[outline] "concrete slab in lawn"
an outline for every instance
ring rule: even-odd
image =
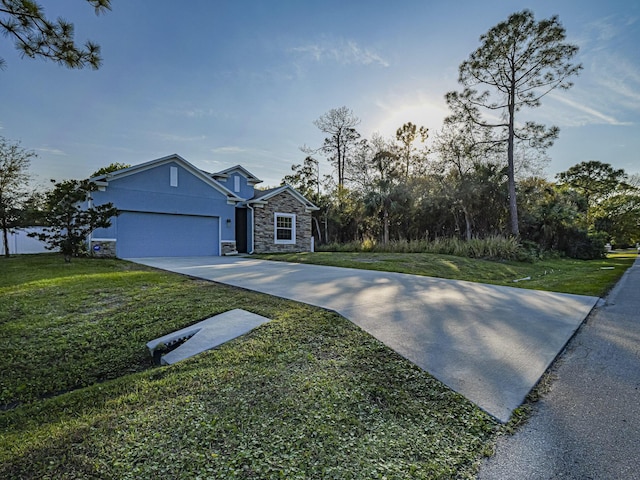
[[[169,345],[183,339],[188,338],[186,342],[162,357],[162,365],[169,365],[214,348],[230,340],[247,333],[258,326],[271,320],[241,309],[234,309],[215,316],[148,342],[147,346],[152,354],[156,347],[160,344]]]
[[[520,404],[598,301],[596,297],[563,294],[395,273],[265,261],[246,257],[130,258],[138,263],[303,302],[337,311],[399,353],[478,405],[504,423]]]

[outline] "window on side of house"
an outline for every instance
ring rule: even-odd
[[[178,185],[178,168],[171,165],[170,170],[170,186],[173,187],[177,187]]]
[[[296,244],[295,219],[295,214],[275,213],[274,216],[274,242],[277,244]]]
[[[240,177],[236,175],[235,177],[234,175],[234,192],[240,192]]]

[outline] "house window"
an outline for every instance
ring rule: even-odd
[[[240,177],[238,176],[234,176],[234,192],[240,192]]]
[[[274,213],[274,242],[277,244],[296,244],[295,219],[295,214]]]
[[[170,186],[173,187],[177,187],[178,185],[178,168],[176,167],[170,167]]]

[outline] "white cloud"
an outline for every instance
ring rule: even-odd
[[[223,156],[227,155],[231,156],[238,155],[244,155],[246,159],[255,158],[281,159],[278,154],[268,150],[249,147],[244,147],[233,145],[218,147],[211,149],[212,153]]]
[[[342,39],[340,40],[323,40],[322,42],[291,48],[290,51],[318,62],[327,61],[332,61],[344,65],[376,65],[384,67],[389,67],[389,62],[376,52],[371,49],[362,47],[355,41]]]
[[[573,80],[575,85],[569,92],[555,91],[548,95],[550,101],[543,106],[545,120],[561,126],[609,125],[614,126],[630,126],[640,112],[640,70],[635,59],[636,49],[633,37],[638,18],[621,15],[612,15],[587,24],[583,28],[578,42],[580,49],[578,60],[585,66],[583,72]]]
[[[618,55],[608,55],[605,57],[594,61],[592,72],[595,82],[599,87],[599,95],[607,97],[607,103],[626,109],[630,109],[640,110],[640,69],[634,64],[625,58]]]
[[[192,118],[201,118],[214,116],[216,113],[212,108],[206,109],[201,109],[195,108],[197,109],[192,109],[186,110],[182,113],[186,116]]]
[[[249,151],[248,150],[241,147],[235,146],[224,146],[222,147],[218,147],[211,150],[212,153],[217,154],[241,154],[246,153]]]
[[[568,106],[575,111],[579,112],[583,115],[576,115],[574,111],[571,120],[568,115],[565,117],[565,121],[573,126],[592,124],[623,125],[629,125],[629,123],[620,121],[614,117],[596,109],[588,104],[586,101],[573,100],[564,95],[549,94],[551,98]]]
[[[584,26],[584,30],[580,33],[576,42],[582,49],[592,51],[610,51],[610,42],[618,39],[625,34],[629,27],[637,22],[638,17],[625,17],[621,15],[610,15],[589,23]]]
[[[198,141],[206,140],[206,136],[202,135],[196,136],[183,136],[175,134],[157,132],[153,132],[153,135],[160,138],[161,140],[169,142],[179,142],[184,143]]]
[[[38,152],[40,152],[52,155],[61,156],[65,156],[69,155],[65,152],[59,149],[51,148],[47,146],[42,147],[34,149]]]

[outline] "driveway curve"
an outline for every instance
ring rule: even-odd
[[[127,259],[136,263],[273,295],[336,311],[459,393],[502,422],[508,421],[513,410],[519,406],[598,301],[598,297],[564,294],[396,273],[269,261],[246,257],[156,257]]]

